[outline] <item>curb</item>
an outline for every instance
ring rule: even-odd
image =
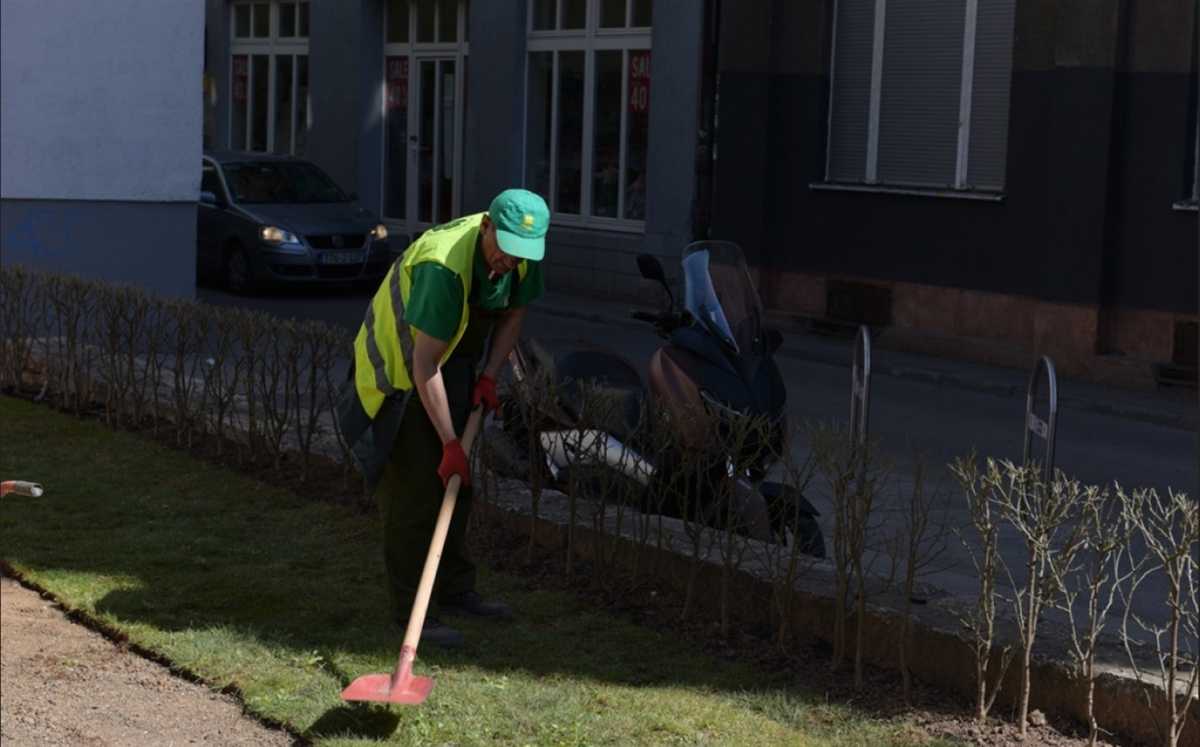
[[[948,387],[1006,398],[1022,398],[1025,394],[1025,386],[967,377],[941,371],[901,365],[891,365],[873,360],[871,372],[898,379]],[[1200,419],[1195,412],[1170,413],[1150,408],[1105,402],[1079,397],[1059,396],[1059,408],[1080,412],[1085,412],[1182,430],[1195,431],[1200,425]],[[542,303],[530,309],[535,313],[628,328],[645,329],[644,323],[605,313],[581,311]],[[778,354],[782,357],[850,369],[850,354],[843,357],[827,353],[790,348],[785,344]],[[884,352],[890,348],[880,347]]]

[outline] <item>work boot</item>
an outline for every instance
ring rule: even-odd
[[[430,644],[444,648],[458,648],[464,645],[464,638],[461,632],[443,623],[436,617],[427,616],[424,622],[420,637],[420,644]],[[402,630],[406,630],[409,621],[396,619],[396,623]]]
[[[512,619],[513,615],[511,608],[502,602],[483,600],[476,591],[468,591],[439,600],[439,608],[450,615],[455,613],[479,617],[508,619]]]

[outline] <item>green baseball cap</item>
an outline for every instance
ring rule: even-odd
[[[522,189],[509,189],[500,193],[491,203],[488,214],[496,229],[497,240],[501,250],[510,256],[533,261],[542,261],[545,251],[545,236],[549,228],[550,214],[545,201],[535,193]]]

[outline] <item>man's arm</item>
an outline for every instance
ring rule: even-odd
[[[457,439],[450,413],[447,397],[439,364],[450,343],[425,334],[415,329],[415,342],[413,352],[413,381],[422,403],[443,444]]]
[[[507,310],[497,323],[492,335],[488,360],[483,373],[495,380],[500,367],[504,364],[519,338],[526,308],[522,306]]]

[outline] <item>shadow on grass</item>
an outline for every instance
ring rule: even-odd
[[[19,569],[58,576],[53,587],[71,604],[128,622],[171,632],[226,628],[251,634],[257,641],[301,654],[316,650],[392,662],[404,631],[389,618],[378,520],[335,505],[304,500],[272,486],[202,463],[131,434],[114,432],[95,422],[81,421],[26,402],[0,397],[0,407],[8,432],[0,472],[37,475],[49,490],[45,499],[0,505],[3,554]],[[522,581],[481,569],[481,591],[506,597],[521,617],[513,623],[492,624],[469,620],[454,621],[467,636],[467,646],[454,652],[423,645],[420,659],[432,664],[466,664],[499,671],[520,670],[540,675],[563,673],[630,685],[645,684],[645,669],[660,667],[663,680],[682,685],[734,685],[700,656],[688,654],[686,646],[596,611],[568,594],[526,590]],[[75,580],[62,579],[62,571],[83,574]],[[40,447],[53,432],[54,449]],[[97,585],[110,587],[96,599]]]
[[[308,731],[311,736],[344,736],[379,739],[385,739],[395,732],[400,722],[400,715],[390,707],[367,704],[349,704],[330,709],[311,725]]]
[[[341,704],[328,708],[333,683],[314,675],[314,667],[343,687],[353,678],[372,671],[391,671],[404,631],[389,618],[378,520],[331,504],[306,501],[276,487],[210,466],[127,433],[114,433],[98,423],[72,419],[36,405],[0,397],[0,414],[7,423],[9,444],[0,455],[0,473],[39,475],[48,490],[46,499],[0,505],[3,556],[47,586],[67,604],[126,625],[145,626],[173,635],[168,646],[181,646],[192,657],[219,659],[225,642],[252,650],[250,656],[272,656],[274,669],[289,668],[318,689],[317,720],[302,731],[307,735],[388,736],[415,713],[378,706]],[[567,593],[528,589],[522,580],[480,569],[480,591],[508,599],[520,617],[509,623],[454,620],[468,641],[462,649],[449,651],[423,645],[418,665],[422,673],[474,681],[518,675],[552,682],[560,677],[638,688],[654,686],[733,694],[787,694],[799,701],[821,701],[785,677],[709,658],[674,636],[633,626]],[[239,660],[223,663],[223,671],[252,672],[254,664]],[[268,686],[278,672],[255,675]],[[54,449],[40,447],[52,433]],[[482,670],[462,677],[453,670]]]

